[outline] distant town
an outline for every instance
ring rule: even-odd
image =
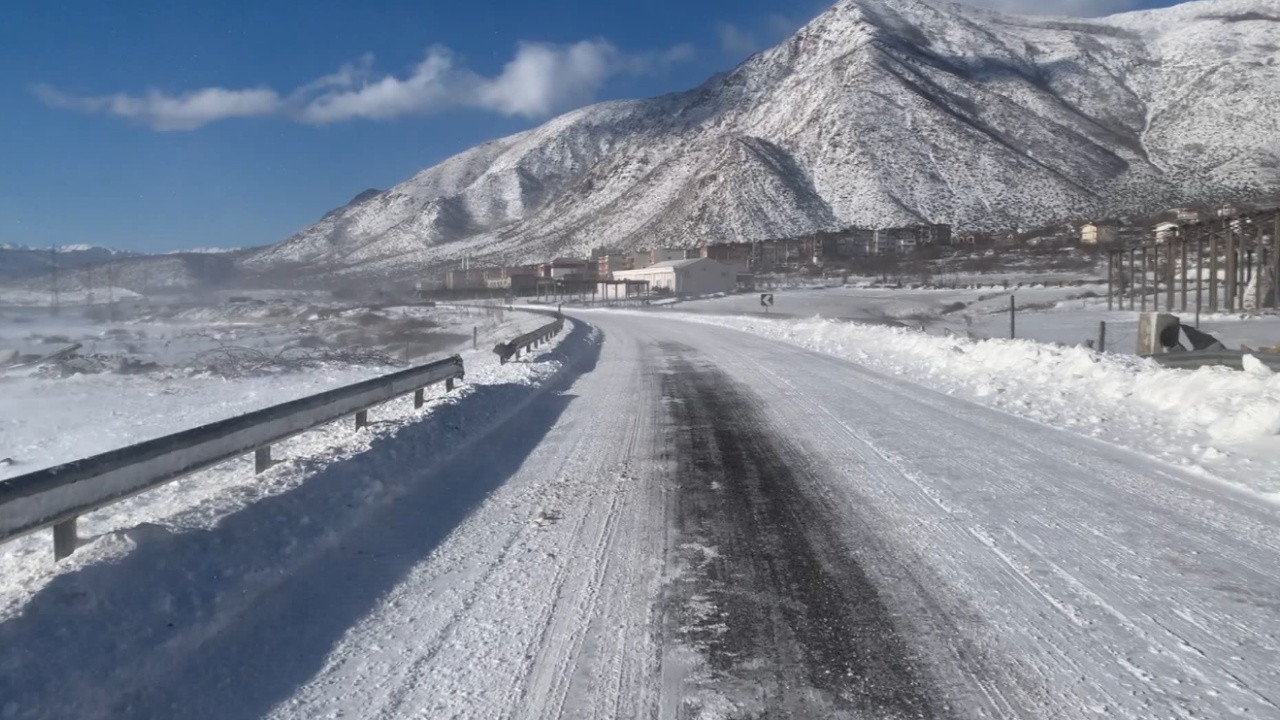
[[[905,258],[924,259],[982,249],[1061,248],[1074,246],[1099,252],[1166,240],[1185,227],[1217,219],[1226,221],[1247,211],[1241,206],[1228,203],[1217,206],[1172,208],[1154,217],[1073,222],[1025,231],[953,233],[951,225],[933,224],[878,229],[855,227],[791,238],[703,245],[693,248],[659,248],[622,252],[597,247],[588,258],[558,257],[541,263],[512,266],[472,266],[467,262],[433,282],[422,284],[421,289],[461,292],[499,292],[520,297],[549,294],[590,294],[603,299],[620,299],[657,294],[704,295],[753,289],[757,274],[838,269],[854,271]]]

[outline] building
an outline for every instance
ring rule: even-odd
[[[838,257],[838,238],[833,234],[822,234],[814,236],[800,238],[800,254],[803,261],[814,266],[820,266]]]
[[[1203,219],[1201,211],[1194,208],[1183,207],[1174,209],[1173,212],[1178,222],[1195,223]]]
[[[700,257],[711,259],[729,265],[747,266],[750,262],[752,255],[752,246],[749,242],[724,244],[704,245],[697,250]]]
[[[875,229],[873,239],[869,247],[870,255],[879,255],[894,254],[898,252],[899,246],[899,238],[897,232],[891,229]]]
[[[598,300],[606,302],[621,301],[630,299],[647,297],[649,293],[649,287],[647,282],[642,280],[603,280],[595,282],[595,295]]]
[[[1114,243],[1117,239],[1117,231],[1114,226],[1097,223],[1089,223],[1082,226],[1080,238],[1081,244],[1085,245],[1094,246]]]
[[[1225,202],[1216,210],[1217,217],[1222,218],[1230,217],[1241,214],[1244,210],[1239,206],[1229,202]]]
[[[878,229],[874,231],[872,241],[869,246],[873,254],[879,255],[895,253],[908,254],[921,247],[951,244],[951,226],[943,224],[930,224],[926,225]]]
[[[538,267],[540,277],[556,279],[577,280],[589,279],[594,277],[595,269],[590,261],[582,259],[570,258],[557,258],[548,263],[544,263]]]
[[[485,287],[489,289],[508,289],[518,286],[523,287],[529,285],[529,281],[535,280],[538,273],[538,266],[512,266],[510,267],[492,267],[479,270],[483,275],[481,287]],[[477,270],[466,271],[474,274]]]
[[[483,289],[487,287],[486,280],[486,268],[470,268],[468,269],[456,269],[448,272],[445,279],[445,287],[450,290],[466,290]]]
[[[1174,238],[1180,227],[1179,223],[1173,222],[1162,222],[1157,224],[1153,228],[1153,232],[1156,242],[1162,244]]]
[[[875,230],[868,228],[853,227],[842,231],[837,240],[837,247],[836,251],[839,256],[845,258],[859,258],[871,255],[875,244]]]
[[[732,292],[738,287],[738,273],[733,269],[717,261],[705,258],[696,258],[661,262],[645,268],[614,272],[614,281],[646,281],[652,291],[662,291],[681,296],[693,296]]]
[[[1139,246],[1148,242],[1151,240],[1151,228],[1143,224],[1127,224],[1115,227],[1114,242],[1119,245],[1125,247]]]
[[[652,251],[652,264],[682,260],[691,259],[690,251],[683,248],[659,248]],[[692,255],[693,259],[697,257],[696,249]]]
[[[642,269],[660,263],[699,257],[699,250],[689,250],[682,248],[658,248],[651,250],[638,250],[631,253],[628,257],[628,269]]]
[[[602,279],[609,279],[613,273],[617,271],[630,269],[628,256],[619,254],[607,254],[596,257],[597,268],[596,277]]]
[[[948,246],[952,244],[952,229],[950,225],[946,224],[930,224],[923,226],[918,226],[917,231],[918,237],[920,244],[942,246]]]

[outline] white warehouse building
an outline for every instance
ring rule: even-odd
[[[708,258],[689,259],[665,261],[640,269],[613,272],[613,279],[619,280],[648,282],[651,291],[665,290],[673,294],[683,296],[694,296],[733,292],[737,286],[737,270]]]

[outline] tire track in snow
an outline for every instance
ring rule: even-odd
[[[684,707],[691,713],[730,709],[733,717],[933,717],[938,711],[892,613],[849,551],[831,530],[823,507],[807,498],[804,456],[765,431],[747,391],[713,368],[697,366],[686,357],[674,358],[663,382],[673,418],[672,440],[679,465],[675,489],[678,527],[686,547],[705,548],[705,562],[686,561],[687,569],[673,584],[669,621],[675,633],[704,656],[709,675],[694,681]],[[667,345],[678,357],[687,350]]]
[[[698,347],[734,378],[754,385],[775,384],[766,413],[775,428],[805,427],[805,433],[792,435],[847,481],[828,485],[848,513],[874,523],[901,556],[907,575],[915,575],[995,667],[977,689],[1010,699],[1013,716],[1095,717],[1265,716],[1278,713],[1267,689],[1280,681],[1280,638],[1274,629],[1280,612],[1274,569],[1280,553],[1274,509],[1200,482],[1158,462],[889,378],[841,360],[754,338],[711,333],[704,326],[679,332],[671,322],[670,338],[698,337]],[[962,666],[955,652],[939,652],[941,670]],[[997,544],[993,548],[970,531],[983,533]],[[945,649],[951,638],[933,634]]]

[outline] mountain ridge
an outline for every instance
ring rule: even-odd
[[[405,277],[467,257],[484,262],[524,262],[606,246],[617,250],[767,239],[851,226],[879,227],[937,221],[976,231],[1040,226],[1063,220],[1148,212],[1190,202],[1243,199],[1280,190],[1279,0],[1204,0],[1095,19],[1026,17],[928,0],[841,0],[789,38],[689,90],[640,100],[614,100],[573,110],[534,128],[467,149],[385,191],[368,190],[283,242],[236,256],[244,271]]]

